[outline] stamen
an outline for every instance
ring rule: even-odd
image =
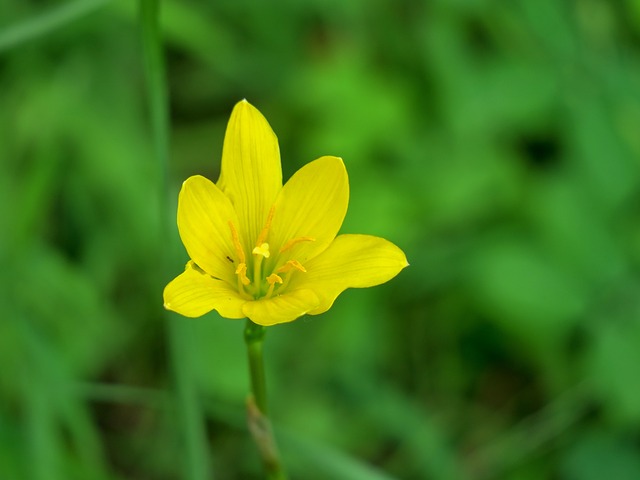
[[[242,264],[246,263],[246,257],[241,245],[239,238],[238,233],[232,221],[228,222],[230,228],[235,249],[239,259],[239,263]],[[246,264],[245,267],[246,269]]]
[[[282,273],[286,273],[290,271],[295,268],[296,269],[302,272],[306,272],[305,268],[301,263],[296,260],[288,260],[284,265],[277,269],[277,272]]]
[[[246,274],[247,270],[247,266],[246,263],[240,263],[237,268],[235,272],[238,276],[238,280],[245,286],[250,284],[250,280],[247,276]]]
[[[262,243],[255,247],[252,252],[255,255],[261,255],[265,258],[269,258],[270,254],[269,248],[269,244],[267,243]]]
[[[299,237],[289,240],[284,246],[280,248],[280,253],[290,249],[295,245],[302,242],[310,241],[312,242],[317,240],[314,237],[304,236],[303,237]]]
[[[268,217],[266,223],[264,227],[260,233],[256,242],[256,246],[260,246],[263,244],[267,237],[272,221],[275,211],[275,206],[272,206],[269,212]]]
[[[284,283],[282,279],[279,275],[275,274],[271,274],[266,279],[269,284],[269,287],[265,298],[269,298],[272,296],[275,286],[276,283],[280,284]]]

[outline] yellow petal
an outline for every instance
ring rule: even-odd
[[[179,196],[178,209],[178,227],[181,239],[191,259],[209,275],[226,281],[231,285],[236,285],[235,267],[238,263],[237,255],[228,221],[233,221],[237,225],[238,219],[231,203],[214,183],[201,176],[192,176],[184,182]]]
[[[251,252],[278,193],[282,187],[282,176],[278,141],[268,122],[256,108],[244,100],[235,105],[227,127],[223,148],[221,170],[218,186],[228,196],[235,208],[240,220],[240,233],[244,235],[244,251]]]
[[[224,281],[215,279],[205,273],[202,273],[192,266],[192,262],[188,263],[185,271],[169,283],[164,290],[164,305],[166,309],[171,310],[188,317],[199,317],[214,309],[218,311],[221,316],[228,318],[244,318],[242,307],[246,300],[240,297],[238,293]]]
[[[270,299],[263,299],[255,301],[249,301],[244,304],[243,309],[244,314],[255,323],[264,326],[269,326],[292,321],[318,307],[319,300],[315,293],[311,290],[299,289],[299,290],[274,297]]]
[[[322,313],[329,309],[339,294],[347,288],[361,288],[375,286],[390,280],[408,265],[405,254],[397,246],[386,240],[378,237],[366,235],[339,235],[326,250],[306,264],[307,274],[297,274],[292,278],[287,290],[304,289],[312,289],[320,299],[319,307],[307,313],[313,314]]]
[[[324,156],[306,165],[296,172],[281,190],[277,200],[269,238],[274,253],[291,241],[304,237],[312,237],[314,241],[307,240],[295,243],[286,257],[295,259],[304,265],[308,258],[312,258],[326,248],[336,236],[343,222],[347,209],[349,197],[348,177],[343,161],[338,157]]]

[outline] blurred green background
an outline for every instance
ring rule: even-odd
[[[163,205],[162,170],[153,153],[137,3],[124,0],[0,0],[0,480],[262,479],[258,456],[245,428],[244,406],[248,385],[242,323],[211,314],[199,319],[165,318],[161,294],[165,283],[181,270],[187,258],[175,229],[163,233],[163,217],[174,219],[178,190],[184,178],[196,172],[217,180],[224,129],[234,103],[245,97],[262,111],[279,137],[285,177],[322,154],[343,156],[350,175],[351,203],[342,232],[382,235],[402,247],[412,265],[392,281],[375,289],[346,291],[328,313],[268,329],[266,348],[271,410],[284,459],[294,479],[487,479],[638,480],[640,469],[640,0],[570,0],[231,1],[163,0],[162,22],[171,112],[170,205]]]

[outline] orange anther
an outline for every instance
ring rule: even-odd
[[[228,222],[230,228],[235,249],[239,259],[240,264],[246,263],[246,257],[239,239],[238,233],[232,221]]]
[[[312,242],[316,240],[315,238],[306,236],[302,236],[304,237],[299,237],[289,240],[284,246],[280,248],[280,253],[281,253],[291,248],[295,245],[299,243],[308,241]]]
[[[279,268],[278,268],[277,272],[282,273],[286,273],[290,271],[295,268],[296,269],[302,272],[306,272],[305,268],[301,263],[296,260],[288,260],[284,265]]]
[[[269,212],[268,217],[266,223],[264,227],[260,233],[256,242],[257,247],[261,246],[265,241],[267,237],[272,221],[275,211],[275,206],[272,206]]]
[[[242,284],[246,286],[250,283],[250,279],[248,278],[246,274],[247,270],[247,266],[246,263],[240,263],[237,268],[235,272],[238,276]]]

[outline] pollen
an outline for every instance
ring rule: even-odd
[[[229,221],[228,223],[231,231],[234,247],[238,256],[240,265],[246,263],[246,257],[239,239],[238,233],[232,221]],[[245,268],[246,270],[246,264]]]
[[[286,242],[284,246],[280,248],[280,253],[285,252],[285,251],[290,249],[295,245],[302,242],[314,242],[316,239],[312,237],[306,236],[301,236],[303,237],[298,237],[290,240]]]
[[[238,276],[239,281],[245,286],[250,284],[250,280],[247,276],[246,274],[247,270],[247,266],[246,263],[240,263],[237,268],[235,272]]]
[[[266,279],[269,285],[268,292],[267,290],[266,296],[267,300],[269,297],[270,299],[273,294],[275,286],[276,283],[280,284],[284,283],[282,279],[279,275],[275,274],[271,274]]]
[[[290,270],[296,269],[302,272],[306,272],[305,268],[301,263],[296,260],[288,260],[284,265],[277,269],[277,272],[282,273],[286,273],[292,271]]]
[[[260,233],[256,242],[257,247],[262,245],[266,239],[269,232],[275,211],[275,206],[272,206],[270,210],[264,227]]]

